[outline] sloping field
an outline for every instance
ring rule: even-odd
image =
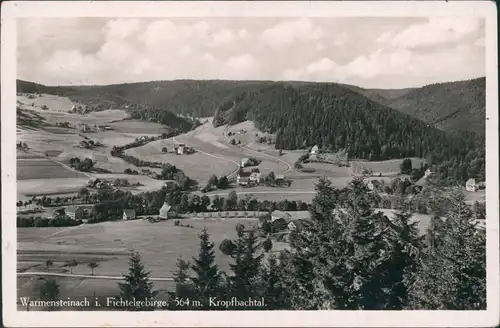
[[[305,163],[304,162],[303,167],[307,169],[314,169],[314,174],[325,176],[333,178],[342,177],[349,177],[350,175],[350,171],[348,167],[340,167],[332,164],[324,163]]]
[[[199,134],[210,133],[216,135],[217,131],[221,129],[221,127],[215,129],[209,125],[205,124],[205,125],[198,127],[194,132],[175,137],[175,139],[180,142],[185,143],[210,154],[227,158],[238,163],[240,162],[242,158],[254,157],[262,161],[258,168],[261,169],[261,173],[266,174],[273,170],[276,173],[280,173],[288,168],[286,165],[277,160],[254,151],[247,150],[237,146],[231,145],[226,141],[222,141],[225,139],[218,139],[218,142],[224,143],[228,148],[222,148],[215,145],[209,141],[206,142],[197,137]]]
[[[141,192],[161,189],[164,183],[165,182],[161,180],[157,180],[147,176],[141,175],[112,174],[92,174],[93,177],[107,180],[124,179],[128,180],[131,184],[139,182],[143,185],[129,188],[120,187],[120,189],[126,190],[130,190],[132,193],[137,192]]]
[[[45,105],[49,108],[50,111],[61,112],[66,112],[71,110],[72,106],[77,104],[72,102],[68,97],[62,97],[54,95],[43,94],[38,97],[33,98],[35,99],[30,99],[26,96],[17,96],[18,101],[22,102],[26,107],[31,109],[31,106],[33,103],[35,108]]]
[[[77,193],[79,189],[86,186],[88,181],[88,177],[80,178],[57,178],[37,179],[17,180],[17,192],[25,196],[32,197],[30,196],[51,195],[57,195],[70,194]]]
[[[42,263],[48,258],[52,258],[56,263],[52,271],[63,270],[58,263],[74,256],[77,260],[88,261],[89,257],[105,259],[97,270],[102,275],[120,275],[127,271],[128,265],[128,252],[132,249],[141,253],[146,269],[153,271],[151,275],[159,277],[172,276],[177,259],[181,255],[186,261],[197,254],[199,242],[198,235],[205,226],[215,243],[217,263],[224,269],[228,269],[229,259],[218,250],[220,242],[226,238],[232,238],[236,236],[235,227],[237,223],[242,223],[247,227],[256,224],[256,221],[234,219],[220,220],[201,220],[183,219],[182,224],[194,225],[194,228],[175,226],[173,221],[165,221],[158,223],[152,223],[142,220],[98,223],[100,224],[89,224],[65,230],[53,230],[59,233],[42,241],[28,228],[18,228],[18,260],[23,262]],[[87,265],[80,265],[72,270],[74,274],[90,274]],[[35,229],[40,231],[47,238],[47,231],[53,228]],[[32,240],[24,236],[27,232]]]
[[[375,173],[392,173],[396,174],[400,172],[400,166],[403,160],[404,159],[391,159],[393,160],[379,161],[350,161],[352,171],[360,173],[363,168],[367,169],[371,169]],[[426,161],[421,158],[411,158],[412,162],[412,168],[420,168],[420,165]]]
[[[86,176],[82,173],[72,170],[60,164],[47,159],[17,159],[17,180],[42,179],[49,179],[72,178],[85,178]]]
[[[143,121],[137,120],[125,120],[121,121],[110,123],[110,126],[114,129],[119,132],[126,133],[130,133],[146,135],[156,135],[160,134],[164,132],[168,132],[168,129],[164,126],[160,124],[152,122]]]
[[[200,152],[187,155],[177,155],[173,153],[161,153],[162,147],[166,147],[170,152],[176,143],[171,140],[160,140],[152,142],[140,147],[129,149],[125,153],[144,160],[151,161],[156,161],[170,163],[181,169],[190,177],[200,182],[208,180],[211,175],[216,174],[217,176],[228,175],[237,169],[237,161],[235,163],[222,157],[216,153],[212,157]]]

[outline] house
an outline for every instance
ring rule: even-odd
[[[282,211],[276,210],[271,213],[271,222],[273,222],[279,219],[283,219],[288,223],[290,220],[291,222],[291,215],[288,213]]]
[[[96,178],[97,179],[92,179],[88,181],[87,185],[90,187],[95,187],[102,182],[100,179]]]
[[[85,211],[82,207],[74,206],[70,206],[65,208],[65,212],[67,216],[74,220],[81,220],[83,219],[85,215]]]
[[[275,176],[275,178],[276,182],[283,182],[285,178],[283,174],[279,174]]]
[[[372,191],[380,188],[381,187],[381,183],[377,180],[370,180],[367,184],[368,189]]]
[[[83,132],[87,132],[91,131],[91,129],[89,125],[85,124],[81,124],[80,126],[80,130]]]
[[[185,146],[183,145],[181,145],[176,148],[176,152],[179,156],[180,155],[184,154],[184,150]]]
[[[161,207],[159,211],[159,215],[160,219],[165,219],[163,220],[169,219],[171,213],[170,211],[172,207],[165,202],[162,207]]]
[[[46,151],[45,152],[45,156],[48,157],[55,157],[59,156],[62,152],[63,151],[57,150],[48,150]]]
[[[306,224],[307,221],[304,219],[295,219],[297,220],[290,221],[287,226],[290,231],[298,230],[303,229]]]
[[[425,179],[426,178],[432,174],[432,172],[430,168],[427,168],[424,174]]]
[[[131,220],[136,218],[136,211],[133,209],[124,209],[123,214],[123,220]]]
[[[249,172],[242,170],[240,170],[237,177],[237,184],[241,185],[248,184],[249,181],[250,183],[250,177],[252,173],[253,172]]]
[[[319,147],[316,145],[312,147],[310,153],[311,155],[315,155],[319,153]]]
[[[240,163],[241,163],[240,165],[242,168],[248,165],[249,162],[249,158],[242,158]]]
[[[474,178],[470,178],[466,183],[466,190],[469,191],[473,192],[477,190],[478,188],[477,186]]]
[[[177,182],[174,180],[168,180],[164,182],[164,187],[168,190],[166,191],[170,191],[174,189],[175,189],[176,185],[177,187]]]
[[[250,181],[249,177],[238,177],[237,179],[237,183],[242,186],[249,186],[247,185],[251,182]]]

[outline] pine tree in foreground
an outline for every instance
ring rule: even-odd
[[[152,300],[158,292],[153,290],[153,284],[149,278],[150,272],[146,271],[140,257],[139,253],[133,252],[129,260],[129,269],[128,274],[124,275],[125,283],[118,283],[120,290],[120,295],[123,300],[132,301],[141,301]],[[137,307],[130,306],[127,310],[139,311],[153,310],[153,307],[143,306],[135,306]]]
[[[219,296],[221,289],[221,274],[215,261],[214,243],[210,241],[210,236],[205,228],[199,237],[200,243],[198,256],[193,258],[193,264],[190,266],[194,274],[191,278],[194,296],[203,304],[208,306],[209,302],[208,301],[210,297],[215,297]]]
[[[459,310],[478,310],[486,308],[486,234],[484,229],[477,226],[477,222],[473,217],[470,207],[466,204],[464,195],[459,192],[454,192],[450,197],[451,206],[446,215],[446,219],[439,232],[439,243],[435,247],[434,251],[429,254],[422,268],[418,273],[411,290],[410,307],[416,309]]]
[[[409,297],[409,289],[414,280],[414,273],[418,271],[421,265],[425,236],[420,236],[417,226],[418,222],[411,221],[412,213],[408,212],[397,212],[392,219],[385,217],[386,225],[386,239],[390,245],[391,249],[391,256],[387,264],[386,273],[387,271],[386,281],[381,283],[390,291],[387,302],[386,309],[401,310],[407,306]]]
[[[175,292],[169,292],[168,294],[169,300],[168,305],[168,309],[175,310],[186,309],[186,306],[180,306],[177,301],[180,299],[187,299],[193,297],[193,287],[191,283],[190,278],[188,274],[190,267],[190,263],[186,261],[179,257],[176,264],[177,269],[174,273],[174,281],[176,284],[175,288]]]
[[[229,277],[229,280],[231,295],[240,299],[245,299],[251,297],[258,297],[260,293],[262,281],[260,279],[262,260],[263,257],[261,244],[258,242],[258,238],[253,230],[245,231],[242,227],[238,227],[237,232],[238,237],[235,243],[236,247],[232,257],[234,262],[230,264],[230,268],[233,273],[233,275]]]
[[[265,298],[266,305],[266,309],[271,310],[285,310],[290,309],[289,295],[283,280],[284,273],[283,264],[273,253],[268,258],[267,265],[262,269],[261,278],[263,285],[263,294]]]

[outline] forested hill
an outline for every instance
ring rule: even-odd
[[[16,80],[16,88],[17,92],[28,93],[36,93],[36,92],[40,93],[57,95],[61,96],[77,92],[75,91],[77,90],[70,87],[51,86],[47,86],[40,84],[27,81],[20,80]]]
[[[484,137],[485,129],[485,85],[486,79],[483,77],[470,80],[433,84],[418,88],[395,90],[374,90],[357,88],[359,92],[371,99],[395,109],[411,115],[437,127],[446,131],[464,131],[473,132],[479,136]]]
[[[317,144],[321,147],[336,150],[347,147],[349,156],[374,160],[408,157],[425,157],[431,155],[436,162],[459,155],[465,156],[466,150],[475,146],[469,138],[450,137],[445,133],[417,119],[371,100],[341,85],[329,84],[306,85],[295,88],[283,83],[274,85],[257,92],[248,92],[218,109],[214,118],[214,125],[235,123],[247,119],[254,121],[258,128],[276,134],[276,148],[291,149],[301,148]]]
[[[258,81],[196,80],[182,80],[145,82],[98,86],[89,86],[49,87],[29,82],[17,80],[18,92],[38,92],[68,96],[71,100],[91,105],[105,104],[107,108],[123,108],[127,106],[132,109],[141,108],[158,108],[168,110],[174,113],[191,116],[204,117],[212,116],[216,108],[229,100],[233,99],[245,91],[258,90],[274,82]]]

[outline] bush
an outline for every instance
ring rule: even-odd
[[[271,240],[268,237],[263,243],[262,245],[265,252],[269,252],[271,250],[273,245]]]
[[[236,245],[231,241],[232,240],[226,239],[222,241],[219,247],[220,251],[224,254],[230,256],[233,254],[236,248]]]
[[[174,226],[179,226],[180,225],[180,221],[179,220],[175,220],[174,222]]]

